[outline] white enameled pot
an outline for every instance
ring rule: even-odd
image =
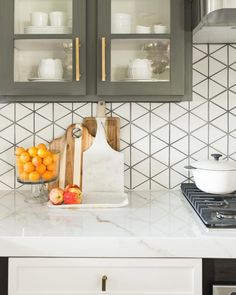
[[[214,154],[210,155],[215,159],[211,160],[195,162],[190,166],[184,167],[187,169],[191,169],[192,171],[196,186],[201,190],[207,193],[214,194],[228,194],[232,193],[236,191],[236,163],[228,160],[219,160],[223,156],[220,154]]]

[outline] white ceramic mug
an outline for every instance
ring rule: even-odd
[[[53,26],[59,27],[66,26],[66,21],[67,23],[66,17],[66,13],[62,11],[54,11],[49,14],[50,21],[50,25]]]
[[[63,75],[63,68],[62,61],[59,59],[53,59],[50,58],[46,59],[42,59],[39,64],[38,69],[38,77],[42,79],[62,79]]]
[[[32,26],[38,27],[43,26],[47,26],[48,24],[48,14],[43,12],[32,12],[31,15],[31,22]]]
[[[126,34],[131,33],[131,17],[129,14],[121,13],[115,13],[112,17],[112,33],[118,33],[122,34],[122,33]]]

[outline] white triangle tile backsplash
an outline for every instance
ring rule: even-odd
[[[201,50],[200,49],[199,44],[197,47],[196,45],[194,49],[193,50],[194,54],[193,55],[193,65],[197,63],[199,61],[206,57],[207,53]]]
[[[106,112],[108,116],[121,116],[121,150],[125,155],[125,189],[146,190],[173,189],[178,188],[181,182],[191,181],[191,173],[183,169],[193,161],[208,158],[212,152],[219,152],[233,160],[236,160],[236,44],[219,45],[215,44],[202,44],[193,46],[193,101],[180,103],[108,103]],[[96,115],[96,103],[77,102],[75,103],[18,103],[0,104],[0,189],[25,188],[15,182],[14,169],[14,147],[18,145],[28,146],[42,142],[48,142],[52,139],[61,136],[64,132],[67,126],[73,122],[81,122],[84,117]]]
[[[226,68],[226,65],[221,62],[221,61],[216,59],[215,57],[214,59],[212,54],[210,58],[209,56],[209,73],[210,77],[212,77]],[[206,57],[206,59],[208,63],[208,59]]]
[[[205,80],[201,82],[194,86],[193,87],[193,92],[196,93],[202,97],[206,99],[208,98],[208,88],[209,90],[208,80]]]
[[[208,65],[208,61],[207,57],[203,57],[205,58],[199,60],[193,64],[193,69],[206,77],[208,76],[208,71],[209,69]]]
[[[193,86],[194,86],[200,83],[206,79],[206,76],[199,72],[195,70],[193,70]]]
[[[157,160],[161,163],[167,166],[168,168],[169,166],[169,147],[165,148],[164,148],[159,151],[158,152],[153,154],[152,157],[153,158]]]

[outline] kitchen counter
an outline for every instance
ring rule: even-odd
[[[31,192],[19,191],[10,191],[6,192],[0,191],[0,256],[79,257],[196,257],[223,258],[236,258],[236,229],[207,229],[179,191],[135,192],[129,193],[130,206],[126,208],[114,209],[95,209],[91,210],[65,209],[54,209],[41,205],[30,205],[24,202],[25,197]]]

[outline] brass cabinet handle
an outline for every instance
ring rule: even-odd
[[[108,277],[104,275],[102,278],[102,292],[106,292],[106,282],[108,278],[106,278]]]
[[[80,45],[81,47],[80,43],[80,39],[81,38],[77,37],[75,39],[75,45],[76,53],[75,51],[76,63],[76,70],[75,68],[76,72],[76,81],[80,81],[81,76],[80,71]]]
[[[102,39],[102,66],[101,64],[102,70],[102,81],[105,82],[106,80],[106,38],[104,37],[102,37],[101,41]]]

